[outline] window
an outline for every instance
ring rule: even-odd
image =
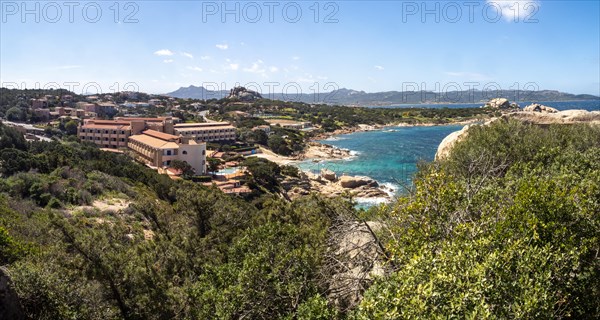
[[[166,155],[171,155],[171,150],[167,150],[166,153]]]
[[[206,154],[206,150],[203,150],[202,153],[202,155],[205,155]]]
[[[183,155],[187,155],[187,151],[185,150],[183,151],[182,152]]]
[[[121,131],[121,134],[125,134],[125,131]]]

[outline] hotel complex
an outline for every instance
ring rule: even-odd
[[[126,121],[110,120],[85,120],[85,124],[78,128],[78,136],[81,141],[94,143],[103,148],[123,148],[127,147],[128,137],[132,135],[132,123]]]
[[[159,168],[170,166],[172,161],[176,159],[185,161],[192,166],[197,174],[206,174],[206,142],[213,141],[230,141],[236,139],[236,129],[231,124],[224,122],[196,123],[188,123],[176,124],[176,118],[169,117],[155,118],[140,118],[118,117],[113,120],[106,120],[86,119],[78,129],[78,137],[83,141],[95,143],[100,147],[112,149],[127,148],[135,152],[137,158],[148,165]]]
[[[173,160],[179,160],[187,162],[194,170],[197,175],[202,175],[206,173],[206,143],[197,143],[191,140],[186,143],[179,137],[165,133],[153,130],[145,130],[142,134],[129,136],[129,141],[127,145],[130,150],[134,151],[140,161],[157,168],[165,167],[169,167]]]
[[[230,124],[226,122],[210,122],[206,123],[183,123],[174,125],[174,134],[195,140],[196,142],[203,141],[207,142],[214,141],[231,141],[236,139],[236,129]]]

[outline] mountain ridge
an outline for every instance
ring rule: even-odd
[[[536,91],[514,90],[483,91],[479,90],[469,90],[444,92],[424,91],[386,91],[370,93],[353,89],[341,88],[330,92],[318,93],[284,94],[280,93],[262,94],[263,96],[273,99],[288,101],[296,101],[300,102],[368,106],[385,106],[401,104],[472,103],[483,103],[493,98],[502,97],[516,102],[527,101],[564,101],[599,100],[600,97],[589,94],[575,94],[563,92],[556,90],[540,90]],[[230,94],[229,90],[212,91],[200,86],[191,85],[187,87],[182,87],[165,95],[177,98],[192,99],[220,99],[225,98]]]

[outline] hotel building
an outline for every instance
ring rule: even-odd
[[[227,122],[210,122],[208,123],[185,123],[175,124],[173,130],[173,134],[179,136],[193,140],[197,142],[203,141],[207,142],[216,141],[230,141],[236,139],[236,128]]]
[[[126,121],[108,120],[91,120],[87,119],[78,129],[78,136],[81,141],[94,143],[103,148],[123,148],[127,147],[128,137],[132,135],[132,127],[135,126],[131,123]]]
[[[184,143],[183,139],[177,136],[153,130],[145,130],[140,134],[130,136],[127,145],[130,150],[134,151],[139,160],[157,168],[170,166],[173,160],[179,160],[187,162],[194,170],[197,175],[202,175],[206,173],[206,143],[197,143],[193,140],[189,140]]]
[[[118,117],[113,120],[106,120],[88,119],[84,120],[84,124],[78,128],[78,137],[83,141],[92,142],[103,148],[126,148],[129,136],[139,134],[143,131],[148,129],[168,133],[173,131],[173,120],[171,117],[153,118],[138,118]]]

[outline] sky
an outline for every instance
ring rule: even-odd
[[[328,92],[334,89],[343,88],[373,92],[397,90],[430,90],[435,91],[504,89],[555,90],[572,93],[600,95],[600,1],[513,0],[509,1],[474,0],[468,1],[212,1],[1,1],[0,14],[0,82],[2,86],[15,88],[62,87],[81,93],[132,91],[166,93],[191,85],[227,90],[238,84],[263,92]]]

